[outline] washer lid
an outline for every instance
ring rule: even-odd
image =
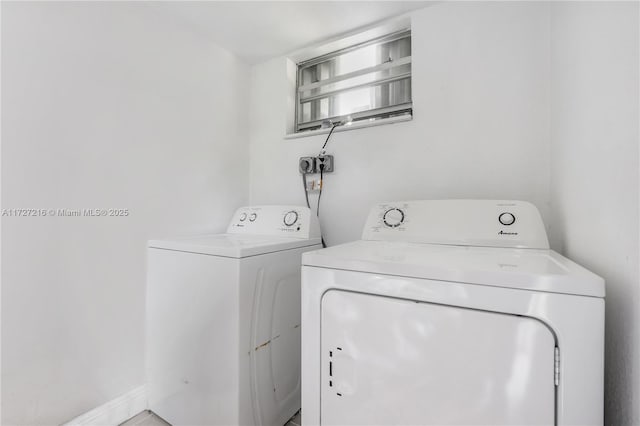
[[[211,234],[161,240],[151,240],[147,243],[149,248],[154,248],[226,257],[233,258],[240,258],[308,246],[320,244],[320,238],[305,239],[274,236],[235,234]]]
[[[358,241],[304,253],[302,259],[302,265],[389,275],[494,286],[537,291],[600,297],[605,297],[605,288],[603,279],[552,250],[459,246],[383,241]]]

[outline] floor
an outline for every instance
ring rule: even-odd
[[[287,426],[301,426],[301,412],[299,411],[284,425]]]
[[[154,413],[151,411],[147,410],[142,412],[121,424],[120,426],[172,426],[168,423]],[[299,410],[284,426],[301,426],[301,415]]]
[[[150,410],[146,410],[127,420],[119,426],[172,426],[167,422],[165,421]]]

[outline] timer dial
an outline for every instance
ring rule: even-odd
[[[498,219],[501,224],[507,226],[512,225],[515,221],[516,220],[514,215],[513,214],[508,212],[503,212],[505,213],[500,214]]]
[[[403,222],[405,217],[404,213],[401,209],[397,208],[393,208],[386,210],[383,216],[383,220],[384,224],[388,227],[394,228],[400,226]]]
[[[295,211],[288,211],[284,216],[284,217],[283,221],[285,225],[289,227],[294,225],[297,222],[298,218],[298,213]]]

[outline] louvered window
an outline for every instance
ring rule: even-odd
[[[318,57],[298,64],[297,93],[296,132],[318,129],[324,120],[340,121],[349,116],[355,122],[412,114],[411,81],[411,30],[405,30]]]

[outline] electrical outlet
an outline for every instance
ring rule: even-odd
[[[319,155],[315,160],[315,169],[318,174],[321,168],[323,173],[329,173],[334,171],[334,159],[333,155]]]
[[[299,170],[301,174],[307,174],[314,173],[316,168],[316,158],[314,157],[300,157],[299,160]]]
[[[329,173],[334,171],[334,159],[333,155],[320,155],[317,157],[299,157],[299,172],[302,174],[307,174],[320,173],[322,168],[322,173]]]

